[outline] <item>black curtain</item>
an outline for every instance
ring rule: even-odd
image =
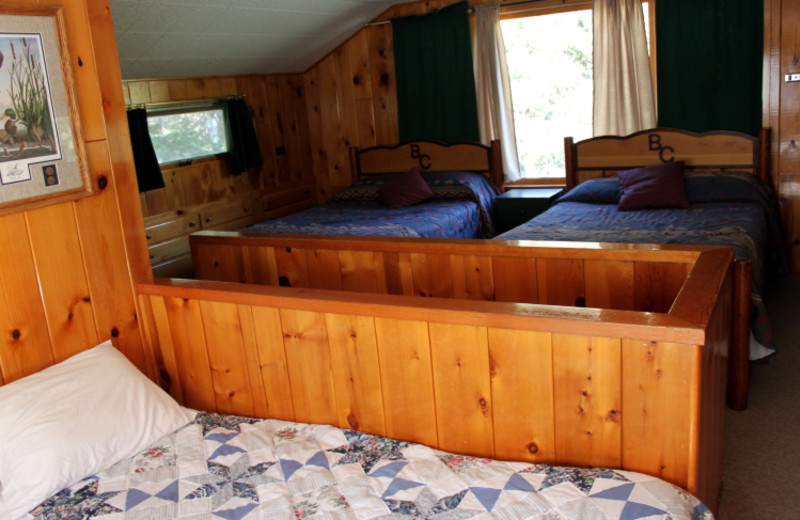
[[[446,142],[479,141],[479,132],[467,1],[462,1],[431,14],[399,18],[392,21],[398,108],[399,137],[401,141],[427,139]]]
[[[263,163],[255,130],[249,109],[243,98],[235,98],[225,102],[224,109],[227,125],[228,152],[230,157],[233,174],[238,175],[252,168],[260,167]]]
[[[664,0],[656,3],[658,100],[658,126],[681,128],[699,132],[713,130],[734,130],[756,135],[761,126],[763,37],[763,0]]]
[[[146,109],[142,108],[134,108],[127,111],[128,123],[139,191],[140,192],[163,188],[165,184],[152,143],[148,129]]]

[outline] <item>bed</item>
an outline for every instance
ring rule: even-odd
[[[455,238],[487,238],[493,235],[492,210],[493,200],[503,182],[502,163],[498,158],[500,142],[495,141],[489,146],[473,143],[444,144],[428,141],[416,141],[390,146],[381,146],[362,149],[353,146],[350,151],[353,183],[335,194],[322,205],[283,217],[253,224],[242,230],[246,232],[270,233]]]
[[[659,518],[705,520],[713,518],[709,508],[687,492],[658,478],[620,469],[564,467],[526,462],[509,462],[455,454],[417,444],[334,426],[197,411],[183,407],[142,374],[107,341],[62,362],[0,388],[0,439],[4,445],[0,510],[3,518],[63,519],[67,518],[150,519],[178,518],[277,519],[500,518],[515,519],[590,518],[601,519]]]
[[[593,138],[575,143],[566,138],[568,191],[546,212],[523,224],[496,237],[504,240],[621,242],[642,243],[677,243],[733,246],[742,272],[740,308],[742,330],[738,331],[732,358],[734,385],[732,408],[741,409],[746,406],[746,396],[748,359],[757,360],[771,355],[776,349],[768,317],[761,295],[769,277],[775,278],[788,273],[777,203],[770,181],[768,161],[769,153],[769,133],[763,130],[759,138],[733,132],[711,132],[700,134],[670,129],[652,129],[624,137],[610,136]],[[651,170],[658,182],[636,193],[637,184],[627,186],[629,197],[621,197],[620,176],[647,170]],[[676,181],[669,185],[668,174]]]

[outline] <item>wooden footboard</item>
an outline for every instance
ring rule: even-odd
[[[725,248],[604,249],[586,244],[574,247],[530,247],[522,254],[481,258],[478,249],[460,259],[440,250],[448,269],[459,273],[453,287],[445,290],[438,279],[415,283],[410,265],[436,261],[401,250],[368,253],[374,259],[384,257],[382,273],[397,273],[399,284],[417,291],[425,284],[453,293],[443,298],[187,280],[163,280],[139,285],[141,312],[151,344],[151,372],[181,402],[199,409],[338,425],[477,456],[576,465],[620,467],[655,475],[688,489],[715,510],[720,490],[724,401],[730,333],[732,250]],[[584,301],[616,301],[617,286],[629,288],[629,302],[657,301],[680,271],[680,281],[666,309],[660,312],[553,305],[549,298],[574,298],[562,287],[582,287]],[[458,298],[456,293],[473,295],[479,286],[484,293],[535,294],[539,304]],[[503,279],[515,264],[528,266],[526,277]],[[338,256],[319,246],[314,256],[328,263]],[[359,255],[341,253],[351,274]],[[373,286],[382,285],[377,274]]]

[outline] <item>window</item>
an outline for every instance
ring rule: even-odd
[[[201,106],[148,110],[148,128],[159,164],[179,162],[205,157],[227,152],[228,148],[225,120],[222,106]]]
[[[504,12],[501,23],[511,84],[520,173],[523,178],[563,179],[565,174],[564,153],[564,137],[571,136],[576,140],[592,137],[593,93],[593,40],[591,2],[576,2],[564,7],[534,7],[535,16],[521,12]],[[646,25],[648,19],[647,0],[643,3]]]

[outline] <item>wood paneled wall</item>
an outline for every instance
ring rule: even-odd
[[[366,26],[305,73],[306,97],[316,180],[319,200],[323,201],[351,182],[349,165],[348,148],[354,146],[395,145],[398,138],[396,86],[391,23]],[[453,3],[453,0],[428,0],[399,4],[388,9],[375,21],[387,21],[392,18],[428,13]]]
[[[314,183],[304,89],[303,75],[293,75],[265,75],[133,80],[123,82],[123,92],[127,104],[170,102],[243,95],[252,113],[264,166],[241,175],[232,175],[229,162],[225,156],[197,160],[186,166],[171,165],[162,169],[166,187],[140,194],[144,216],[149,216],[175,211],[185,207],[213,202],[260,190],[281,190]]]
[[[0,216],[0,342],[0,384],[12,381],[110,338],[125,355],[141,368],[145,369],[142,333],[139,328],[133,283],[149,277],[149,268],[133,169],[117,53],[106,51],[116,47],[108,0],[54,0],[48,3],[62,6],[84,141],[94,194],[83,199]],[[22,4],[37,4],[32,0],[22,0]]]
[[[765,0],[765,42],[763,116],[764,124],[772,128],[772,172],[780,197],[785,234],[792,254],[792,273],[794,277],[800,276],[800,82],[785,82],[784,75],[800,72],[800,0]]]

